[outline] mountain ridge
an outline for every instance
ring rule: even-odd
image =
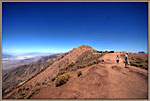
[[[7,94],[8,92],[9,91],[19,84],[20,83],[25,81],[29,81],[27,80],[30,79],[36,75],[38,73],[44,70],[45,69],[55,61],[57,57],[58,58],[60,57],[64,54],[53,54],[55,55],[43,56],[39,61],[38,60],[36,64],[28,64],[19,66],[15,68],[13,68],[9,70],[5,70],[5,72],[3,72],[3,80],[2,78],[3,86],[3,95]]]
[[[122,55],[125,53],[100,53],[92,48],[92,47],[85,45],[84,45],[72,49],[72,50],[66,53],[55,61],[52,65],[50,65],[44,70],[26,82],[22,82],[19,87],[12,90],[12,91],[5,96],[2,97],[5,98],[12,99],[17,99],[21,98],[26,99],[35,99],[40,98],[38,99],[44,98],[48,99],[49,98],[53,99],[64,98],[82,99],[97,98],[147,98],[147,82],[147,71],[143,69],[134,67],[135,66],[129,66],[131,67],[127,69],[123,68],[124,66],[123,59]],[[115,63],[115,56],[116,56],[119,55],[120,59],[119,65]],[[61,86],[56,86],[59,82],[58,80],[62,78],[66,81],[63,81]],[[132,86],[131,80],[134,84],[136,83],[137,85]],[[119,84],[121,86],[115,87]],[[136,89],[139,91],[135,92],[135,90]],[[144,92],[142,93],[142,95],[140,91]],[[123,83],[118,83],[121,82]],[[127,91],[128,93],[125,92]]]
[[[70,51],[66,53],[56,61],[50,66],[45,69],[45,70],[39,74],[39,75],[43,73],[45,71],[47,71],[44,75],[46,75],[47,73],[47,76],[43,76],[43,75],[39,76],[37,74],[37,77],[36,76],[30,80],[29,82],[33,80],[32,79],[36,78],[38,78],[36,82],[43,82],[46,78],[50,77],[51,79],[56,77],[62,73],[67,71],[70,65],[71,67],[73,63],[77,63],[75,62],[80,58],[77,58],[79,55],[84,54],[87,56],[90,54],[92,54],[92,52],[98,52],[92,48],[91,47],[86,45],[83,45],[75,48],[74,48]],[[80,67],[76,66],[75,69],[77,69]],[[82,60],[82,57],[86,57],[85,56],[81,56],[81,58]],[[71,71],[70,69],[69,71]],[[35,86],[35,83],[34,84]]]

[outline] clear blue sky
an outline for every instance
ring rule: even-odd
[[[57,3],[53,2],[45,3],[35,3],[31,2],[27,3],[3,2],[2,7],[2,52],[13,53],[38,52],[66,52],[70,50],[75,47],[85,44],[90,46],[98,50],[106,50],[104,49],[119,51],[127,51],[134,52],[143,51],[147,52],[148,48],[148,4],[143,2],[136,3],[132,2],[128,3],[106,3],[102,2],[96,3],[66,3]]]

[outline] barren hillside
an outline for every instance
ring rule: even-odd
[[[31,64],[19,66],[15,68],[10,69],[2,73],[2,75],[3,79],[2,77],[3,86],[2,84],[3,95],[7,94],[9,91],[15,87],[20,83],[25,82],[32,78],[39,73],[44,70],[55,61],[58,60],[55,58],[61,58],[59,57],[63,56],[63,54],[56,54],[48,56],[44,56],[35,64]]]
[[[75,48],[67,53],[62,57],[56,61],[46,69],[40,73],[30,80],[19,87],[14,89],[10,93],[3,97],[4,98],[12,99],[13,98],[17,99],[20,98],[29,99],[27,98],[36,99],[44,99],[42,98],[51,99],[60,99],[64,98],[73,99],[88,99],[92,98],[99,99],[117,99],[115,98],[121,99],[119,98],[130,99],[134,98],[143,99],[147,99],[148,97],[148,74],[147,70],[140,68],[139,68],[132,66],[128,66],[128,68],[124,68],[124,60],[120,53],[99,53],[95,50],[88,46],[84,45],[76,48]],[[115,60],[117,55],[119,55],[120,59],[119,65],[118,63],[117,65]]]

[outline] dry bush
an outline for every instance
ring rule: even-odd
[[[50,80],[53,81],[57,78],[54,77]]]
[[[35,86],[40,86],[40,83],[38,81]]]
[[[46,80],[44,80],[42,84],[43,85],[45,85],[49,82]]]
[[[140,58],[136,58],[136,63],[140,63],[139,64],[143,62],[144,61]]]
[[[82,72],[80,71],[77,72],[77,77],[81,76],[82,74]]]
[[[31,92],[28,93],[28,95],[26,95],[26,99],[30,99],[33,95],[39,91],[41,86],[39,85],[41,84],[37,82],[33,88],[32,88]]]
[[[63,85],[64,84],[69,80],[70,76],[67,74],[63,74],[65,75],[61,75],[56,78],[55,86],[57,87]]]
[[[30,88],[28,87],[24,89],[28,91]]]

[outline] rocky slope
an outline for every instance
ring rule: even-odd
[[[19,83],[28,81],[28,80],[32,78],[39,73],[44,70],[52,64],[56,59],[57,58],[61,58],[59,57],[63,56],[63,54],[56,54],[48,56],[44,56],[35,64],[24,65],[11,69],[6,71],[2,73],[2,77],[3,75],[2,80],[3,96],[9,92],[12,88],[16,87]]]
[[[99,99],[99,98],[104,99],[114,99],[119,98],[117,99],[124,98],[129,99],[136,98],[140,99],[140,98],[144,99],[148,98],[148,74],[147,70],[139,68],[137,68],[133,66],[129,66],[129,68],[124,68],[123,58],[122,58],[120,53],[99,53],[95,50],[88,46],[84,45],[73,49],[60,58],[47,68],[31,79],[25,83],[12,90],[11,92],[4,96],[2,97],[5,98],[12,99],[17,99],[21,98],[26,99],[44,99],[42,98],[49,99],[61,99],[65,98],[72,99],[88,99],[92,98]],[[120,61],[117,65],[115,59],[118,54],[120,57]]]

